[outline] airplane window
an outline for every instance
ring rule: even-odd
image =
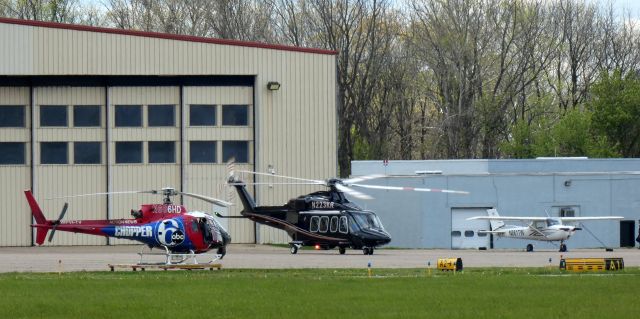
[[[322,216],[320,219],[320,223],[319,230],[320,232],[324,233],[328,231],[329,218],[326,216]]]
[[[330,227],[330,232],[332,232],[334,233],[338,231],[338,218],[337,216],[333,216],[332,218],[331,216]]]
[[[310,225],[310,231],[313,232],[318,232],[319,224],[319,218],[318,216],[314,216],[311,218]]]
[[[461,232],[459,231],[452,231],[451,234],[452,237],[461,237]]]
[[[487,233],[478,232],[478,234],[477,232],[478,237],[486,237],[487,235]]]
[[[559,224],[558,220],[554,219],[547,219],[547,226],[549,226],[558,225]]]
[[[464,232],[466,238],[467,237],[473,237],[474,235],[474,231],[468,230]]]
[[[534,222],[534,227],[540,229],[540,228],[544,228],[546,224],[544,221],[538,221]]]
[[[341,218],[340,216],[339,232],[342,233],[348,233],[348,221],[346,216],[342,216]]]

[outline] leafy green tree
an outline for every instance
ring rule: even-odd
[[[640,156],[640,79],[637,73],[633,72],[623,75],[618,69],[610,74],[607,71],[602,73],[599,81],[593,86],[592,91],[593,98],[591,100],[590,106],[593,112],[593,126],[596,131],[616,145],[617,151],[624,157],[636,157]]]

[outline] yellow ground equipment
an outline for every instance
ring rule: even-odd
[[[460,258],[442,258],[437,260],[437,269],[443,271],[461,271],[463,270],[463,266],[462,259]]]
[[[577,272],[592,271],[611,271],[624,269],[624,263],[623,258],[565,258],[560,260],[560,270],[564,270]]]

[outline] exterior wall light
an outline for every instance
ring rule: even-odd
[[[279,90],[281,85],[280,83],[275,81],[270,81],[272,82],[268,82],[267,85],[268,90],[275,91]]]

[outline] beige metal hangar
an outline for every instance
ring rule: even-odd
[[[2,206],[0,213],[0,246],[28,246],[33,244],[30,213],[22,191],[32,188],[48,219],[56,219],[65,201],[70,202],[66,219],[129,218],[130,210],[142,204],[162,201],[152,195],[111,195],[45,200],[57,196],[101,192],[158,189],[166,186],[225,199],[230,190],[223,185],[227,176],[226,160],[234,156],[236,169],[264,171],[271,169],[281,174],[313,178],[336,176],[336,53],[331,51],[236,41],[0,18],[0,195]],[[228,227],[235,243],[281,243],[290,240],[285,233],[268,227],[258,227],[245,219],[231,219]],[[266,186],[254,187],[258,203],[266,205],[282,204],[292,197],[316,189],[299,186]],[[92,245],[132,243],[93,236],[60,232],[52,245]],[[184,197],[183,204],[190,210],[213,211],[211,205]],[[237,216],[242,208],[236,195],[228,214]],[[279,90],[268,86],[270,82],[279,82]]]

